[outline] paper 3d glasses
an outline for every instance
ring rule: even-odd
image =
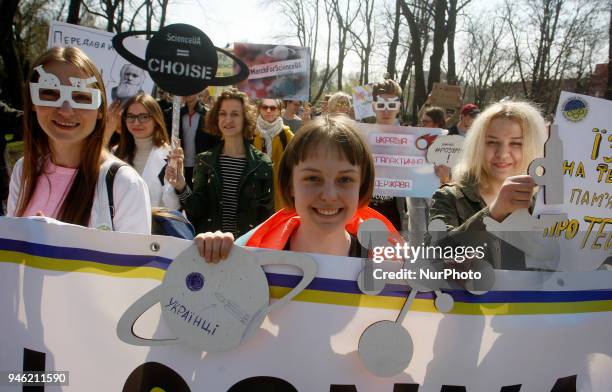
[[[387,98],[378,97],[376,101],[374,101],[374,110],[378,111],[389,110],[387,111],[399,110],[400,108],[400,103],[399,98],[393,98],[385,99]]]
[[[71,86],[61,84],[59,78],[54,74],[45,72],[44,67],[40,65],[35,68],[39,74],[39,82],[29,82],[32,103],[36,105],[52,107],[61,107],[66,100],[73,109],[98,109],[102,101],[100,89],[95,88],[90,88],[86,85],[97,82],[94,76],[84,79],[69,77]]]

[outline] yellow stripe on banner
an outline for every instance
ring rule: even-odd
[[[0,258],[1,262],[20,264],[33,268],[52,271],[85,273],[124,278],[146,278],[161,281],[166,271],[157,268],[149,267],[137,267],[115,266],[97,262],[61,259],[29,255],[22,252],[6,251],[0,251]],[[456,302],[450,314],[473,315],[515,315],[581,313],[602,312],[612,311],[612,300],[595,301],[561,302],[527,303],[476,303]],[[325,304],[386,309],[399,311],[406,301],[406,297],[375,296],[308,289],[303,291],[294,298],[298,301]],[[428,312],[438,312],[432,299],[415,299],[411,307],[411,311]],[[272,298],[281,298],[289,292],[291,288],[276,286],[270,286],[270,294]]]
[[[543,314],[584,313],[612,311],[612,300],[603,300],[601,301],[561,302],[531,303],[475,303],[455,302],[453,309],[449,314],[472,315],[518,315]],[[370,296],[362,294],[352,294],[331,292],[315,290],[305,290],[296,296],[295,300],[307,302],[351,306],[357,306],[395,310],[399,311],[406,301],[406,297],[396,297]],[[432,299],[415,299],[409,310],[423,312],[438,312]],[[289,292],[290,288],[271,286],[270,291],[272,298],[281,298]]]
[[[158,268],[148,267],[140,267],[120,266],[110,265],[98,262],[52,258],[26,254],[22,252],[8,251],[0,251],[0,261],[25,265],[29,267],[45,270],[64,272],[77,272],[125,278],[147,278],[162,281],[165,271]]]

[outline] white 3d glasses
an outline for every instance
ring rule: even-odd
[[[86,85],[97,82],[94,76],[84,79],[70,77],[69,79],[72,86],[62,85],[58,77],[54,74],[45,72],[44,67],[40,65],[35,68],[39,74],[39,81],[35,83],[30,81],[30,91],[33,104],[41,106],[56,107],[61,107],[66,100],[73,109],[98,109],[102,101],[100,89],[94,88],[90,88]]]
[[[387,110],[389,111],[398,110],[400,109],[400,105],[399,98],[391,98],[387,99],[380,97],[375,101],[374,102],[374,110],[379,111]]]

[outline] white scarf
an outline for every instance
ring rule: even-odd
[[[266,148],[266,154],[272,159],[272,142],[273,138],[283,131],[284,125],[281,115],[274,122],[270,123],[263,119],[260,114],[257,118],[257,127],[262,138],[264,139]]]

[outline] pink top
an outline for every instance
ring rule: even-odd
[[[66,196],[71,185],[77,169],[58,166],[48,161],[45,166],[43,173],[39,176],[33,196],[23,216],[34,216],[40,211],[47,217],[58,218],[59,210],[63,201]]]

